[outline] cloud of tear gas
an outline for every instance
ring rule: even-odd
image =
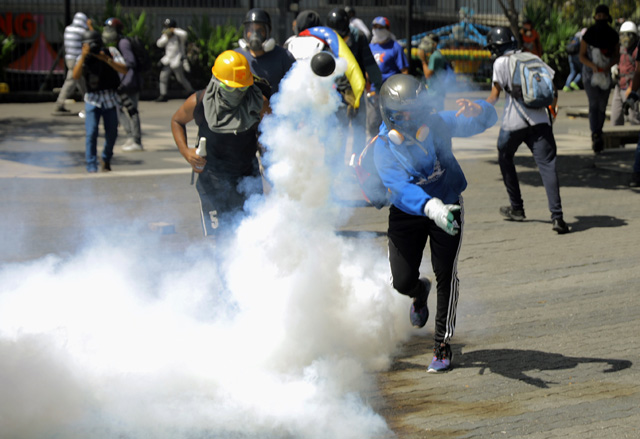
[[[299,62],[282,84],[273,115],[264,122],[262,140],[270,151],[272,192],[253,206],[251,216],[243,221],[230,248],[194,247],[178,259],[148,262],[149,248],[94,246],[69,259],[52,256],[25,264],[6,265],[0,273],[0,420],[4,438],[176,438],[335,438],[356,439],[392,436],[384,420],[361,396],[373,390],[373,373],[387,367],[396,345],[410,333],[405,304],[390,288],[386,250],[365,239],[345,240],[334,233],[338,207],[330,202],[331,171],[325,166],[324,153],[332,139],[333,115],[338,102],[330,80],[313,76],[307,63]]]

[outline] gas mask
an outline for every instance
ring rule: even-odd
[[[275,40],[269,37],[268,27],[263,23],[249,23],[245,25],[244,36],[244,43],[250,50],[256,52],[261,51],[270,52],[275,46]]]
[[[408,111],[394,111],[387,115],[388,118],[393,127],[388,134],[389,139],[395,144],[398,145],[404,143],[407,137],[414,141],[423,142],[428,136],[430,130],[428,126],[411,119],[411,113]]]
[[[113,45],[117,42],[118,38],[118,34],[116,30],[113,28],[109,26],[105,26],[102,33],[102,40],[105,46],[106,45]]]

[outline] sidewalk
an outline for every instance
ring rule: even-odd
[[[545,193],[529,150],[523,144],[516,157],[527,217],[521,224],[502,220],[497,209],[508,202],[497,163],[495,145],[499,126],[470,139],[456,139],[453,147],[470,184],[465,192],[465,228],[459,267],[461,290],[453,348],[455,369],[445,375],[426,374],[431,355],[433,318],[398,351],[389,370],[376,376],[380,388],[365,396],[376,412],[382,415],[399,439],[502,438],[640,438],[640,302],[637,295],[640,290],[640,190],[627,188],[635,146],[606,151],[594,157],[588,136],[574,134],[589,127],[586,118],[568,119],[566,110],[586,107],[585,92],[560,93],[560,115],[554,128],[558,145],[558,167],[565,218],[573,233],[560,236],[552,232]],[[193,219],[198,203],[194,188],[189,185],[190,169],[175,149],[168,121],[183,100],[173,100],[167,103],[141,102],[144,152],[124,154],[116,147],[112,173],[87,174],[84,169],[84,125],[78,117],[51,117],[52,104],[0,104],[0,201],[2,205],[0,262],[28,261],[50,253],[75,253],[81,246],[85,227],[117,236],[117,227],[143,218],[174,225],[175,233],[157,238],[178,254],[187,244],[201,239],[199,224]],[[357,206],[342,232],[375,231],[375,243],[385,248],[387,211]],[[93,206],[113,206],[113,217],[90,218]],[[433,276],[427,257],[421,269],[425,276]],[[89,213],[88,225],[76,222],[80,213]],[[472,92],[463,97],[485,98],[489,92]],[[435,314],[435,293],[428,303]],[[74,104],[69,108],[79,111],[82,104]]]

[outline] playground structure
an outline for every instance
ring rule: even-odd
[[[418,59],[418,45],[425,36],[437,36],[439,40],[437,47],[452,65],[456,74],[475,75],[482,76],[491,70],[491,53],[485,49],[486,43],[486,35],[491,28],[480,24],[473,23],[468,19],[473,16],[473,11],[462,7],[459,14],[461,20],[454,24],[435,29],[412,36],[411,41],[411,57]],[[406,39],[398,41],[406,48]]]

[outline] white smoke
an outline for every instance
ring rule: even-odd
[[[271,115],[263,123],[261,140],[269,150],[271,194],[253,202],[250,216],[241,223],[230,248],[195,247],[179,259],[148,263],[150,249],[100,244],[65,259],[54,255],[30,263],[5,266],[0,272],[0,433],[1,438],[165,438],[258,437],[311,439],[388,437],[392,435],[385,422],[363,398],[373,390],[373,373],[387,368],[396,345],[410,334],[406,302],[390,288],[386,250],[365,238],[347,240],[336,234],[341,209],[332,203],[331,186],[334,175],[327,165],[326,151],[339,144],[334,113],[339,101],[330,79],[313,76],[307,62],[298,62],[282,84]]]

